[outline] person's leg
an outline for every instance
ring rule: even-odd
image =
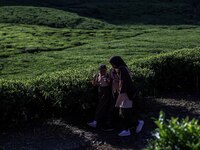
[[[95,112],[95,116],[93,121],[88,123],[87,124],[91,127],[96,128],[97,126],[97,122],[99,126],[99,124],[102,120],[104,113],[103,115],[104,111],[104,107],[105,103],[103,103],[102,99],[99,99],[99,101]]]
[[[139,100],[139,99],[136,99],[133,105],[133,116],[132,114],[133,118],[132,121],[133,119],[133,128],[134,128],[136,133],[142,132],[141,131],[143,127],[144,123],[145,122],[141,119],[142,117],[141,116],[141,112],[138,110],[142,110],[140,109]]]
[[[102,91],[102,94],[100,96],[99,102],[96,109],[95,116],[95,120],[97,121],[101,121],[104,117],[106,113],[106,111],[108,104],[108,100],[104,93]]]
[[[136,129],[138,123],[139,117],[139,113],[136,105],[133,104],[132,113],[131,117],[132,121],[132,128]]]
[[[111,89],[108,94],[107,92],[108,97],[107,98],[109,99],[108,102],[109,100],[108,105],[107,109],[108,107],[107,112],[107,123],[109,124],[113,124],[114,117],[115,113],[114,115],[115,111],[115,105],[116,101],[112,95],[111,93]]]
[[[131,135],[131,134],[130,130],[129,130],[132,124],[131,116],[132,112],[132,108],[120,108],[119,110],[120,122],[121,128],[121,132],[117,135],[122,136],[127,136]]]
[[[113,97],[112,99],[111,89],[110,87],[106,87],[105,90],[107,91],[104,91],[105,98],[107,102],[107,106],[105,108],[105,117],[104,115],[105,122],[103,126],[102,130],[107,131],[112,131],[114,129],[113,126],[113,119],[114,115],[115,103]]]
[[[113,105],[112,103],[113,107],[113,121],[114,123],[118,123],[119,121],[119,108],[116,108],[115,105],[119,94],[117,92],[112,94],[113,98]]]
[[[95,113],[94,121],[93,121],[87,124],[90,126],[96,128],[97,126],[97,122],[98,124],[104,119],[106,112],[106,111],[108,104],[108,100],[105,96],[105,89],[100,87],[99,90],[98,97],[99,95],[99,100]]]

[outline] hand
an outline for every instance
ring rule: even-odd
[[[93,86],[96,86],[97,85],[97,81],[95,79],[91,81]]]
[[[110,83],[112,81],[109,79],[107,79],[107,82]]]

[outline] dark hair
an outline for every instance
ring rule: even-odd
[[[100,64],[98,69],[100,70],[103,69],[107,69],[106,65],[104,64]]]
[[[119,56],[112,56],[109,61],[110,64],[113,65],[114,65],[118,68],[121,66],[127,66],[123,59]]]

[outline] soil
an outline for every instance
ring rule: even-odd
[[[188,116],[200,120],[200,93],[186,94],[182,93],[176,94],[171,94],[160,97],[146,97],[141,100],[142,115],[145,122],[142,132],[138,134],[133,134],[128,137],[117,137],[118,129],[111,132],[105,132],[100,129],[93,129],[89,128],[86,124],[89,118],[85,116],[85,114],[78,115],[76,114],[62,118],[53,118],[43,122],[32,123],[28,123],[22,126],[5,129],[0,131],[0,150],[70,150],[74,149],[87,150],[93,149],[104,150],[133,149],[139,150],[144,149],[148,144],[148,139],[152,139],[152,132],[156,127],[154,123],[154,118],[158,118],[159,113],[162,109],[166,114],[167,118],[170,118],[172,116],[182,118]]]

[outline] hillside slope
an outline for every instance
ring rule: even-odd
[[[77,14],[64,11],[52,8],[39,7],[23,6],[4,6],[0,7],[0,23],[13,23],[24,24],[39,25],[43,25],[52,27],[56,27],[61,28],[59,27],[73,28],[78,29],[76,28],[83,29],[96,29],[105,27],[107,24],[103,22],[94,19],[90,19],[85,17],[81,17]]]
[[[200,17],[200,1],[198,0],[150,0],[152,1],[146,0],[72,0],[45,0],[41,1],[37,0],[1,0],[0,6],[28,6],[47,7],[54,8],[70,12],[73,12],[85,17],[101,19],[103,21],[113,24],[122,25],[126,24],[130,25],[135,24],[172,25],[188,24],[199,25],[200,23],[199,21]]]

